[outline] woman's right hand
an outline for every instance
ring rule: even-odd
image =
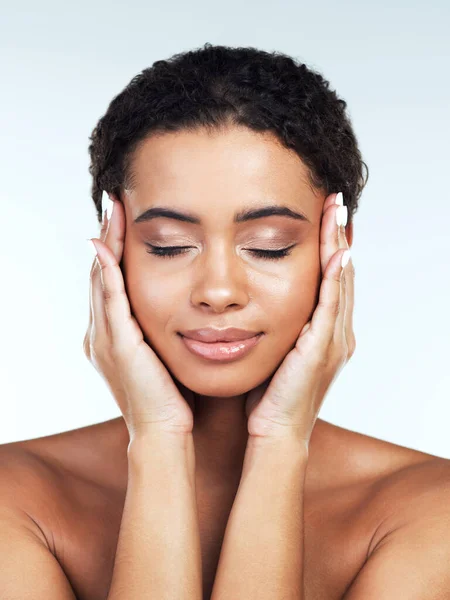
[[[131,311],[120,265],[123,252],[125,233],[125,214],[123,204],[112,197],[114,208],[109,220],[104,215],[100,238],[91,238],[97,252],[90,274],[90,315],[88,328],[84,340],[84,352],[89,360],[106,381],[121,411],[129,431],[130,441],[141,433],[192,433],[194,400],[193,393],[180,383],[176,384],[163,364],[149,345],[145,342],[143,333]],[[103,191],[103,199],[108,200],[107,194]]]

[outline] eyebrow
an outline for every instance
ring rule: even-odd
[[[311,221],[301,212],[295,211],[285,206],[275,205],[263,206],[265,207],[245,209],[236,213],[233,220],[235,224],[270,216],[284,216],[293,219],[309,222]],[[146,222],[159,217],[167,218],[189,223],[197,224],[201,224],[201,220],[197,215],[190,213],[182,212],[166,207],[153,207],[146,210],[134,220],[134,223]]]

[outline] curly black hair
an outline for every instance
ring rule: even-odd
[[[348,223],[352,221],[360,196],[368,178],[368,167],[363,161],[350,120],[345,111],[347,103],[329,88],[330,84],[318,73],[281,52],[269,52],[250,47],[230,47],[206,43],[203,47],[177,54],[166,60],[158,60],[133,78],[127,86],[111,101],[105,114],[99,120],[90,137],[89,153],[91,162],[89,168],[92,179],[91,193],[97,212],[98,222],[102,221],[101,197],[103,189],[120,199],[124,189],[132,189],[131,159],[139,144],[153,133],[168,132],[183,130],[193,131],[203,128],[219,131],[229,125],[243,125],[257,132],[272,131],[284,146],[295,151],[308,168],[311,185],[326,194],[342,191],[348,211]]]

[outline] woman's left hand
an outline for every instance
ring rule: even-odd
[[[294,347],[287,355],[273,376],[249,392],[246,401],[247,422],[249,437],[294,437],[308,443],[319,411],[328,390],[356,349],[353,328],[354,282],[354,269],[351,259],[342,271],[341,264],[342,256],[349,247],[345,235],[345,226],[337,226],[336,213],[341,210],[346,216],[346,209],[335,204],[337,194],[332,194],[324,202],[320,236],[320,256],[322,277],[319,300],[311,320],[303,327]]]

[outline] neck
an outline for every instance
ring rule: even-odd
[[[196,457],[196,472],[210,482],[214,482],[218,485],[222,482],[235,481],[240,479],[248,439],[247,420],[245,412],[245,395],[230,397],[219,397],[203,396],[195,394],[193,435]],[[319,480],[321,468],[318,468],[324,458],[321,454],[331,451],[327,446],[327,441],[336,427],[318,418],[316,422],[311,436],[309,456],[309,476],[311,481]],[[129,441],[128,431],[123,417],[119,417],[107,423],[114,424],[115,434],[108,437],[115,448],[120,448],[119,454],[126,457],[126,451]]]
[[[225,482],[240,476],[242,468],[248,438],[247,419],[245,412],[245,394],[231,397],[220,397],[204,396],[195,394],[193,439],[196,451],[196,470],[210,479]]]

